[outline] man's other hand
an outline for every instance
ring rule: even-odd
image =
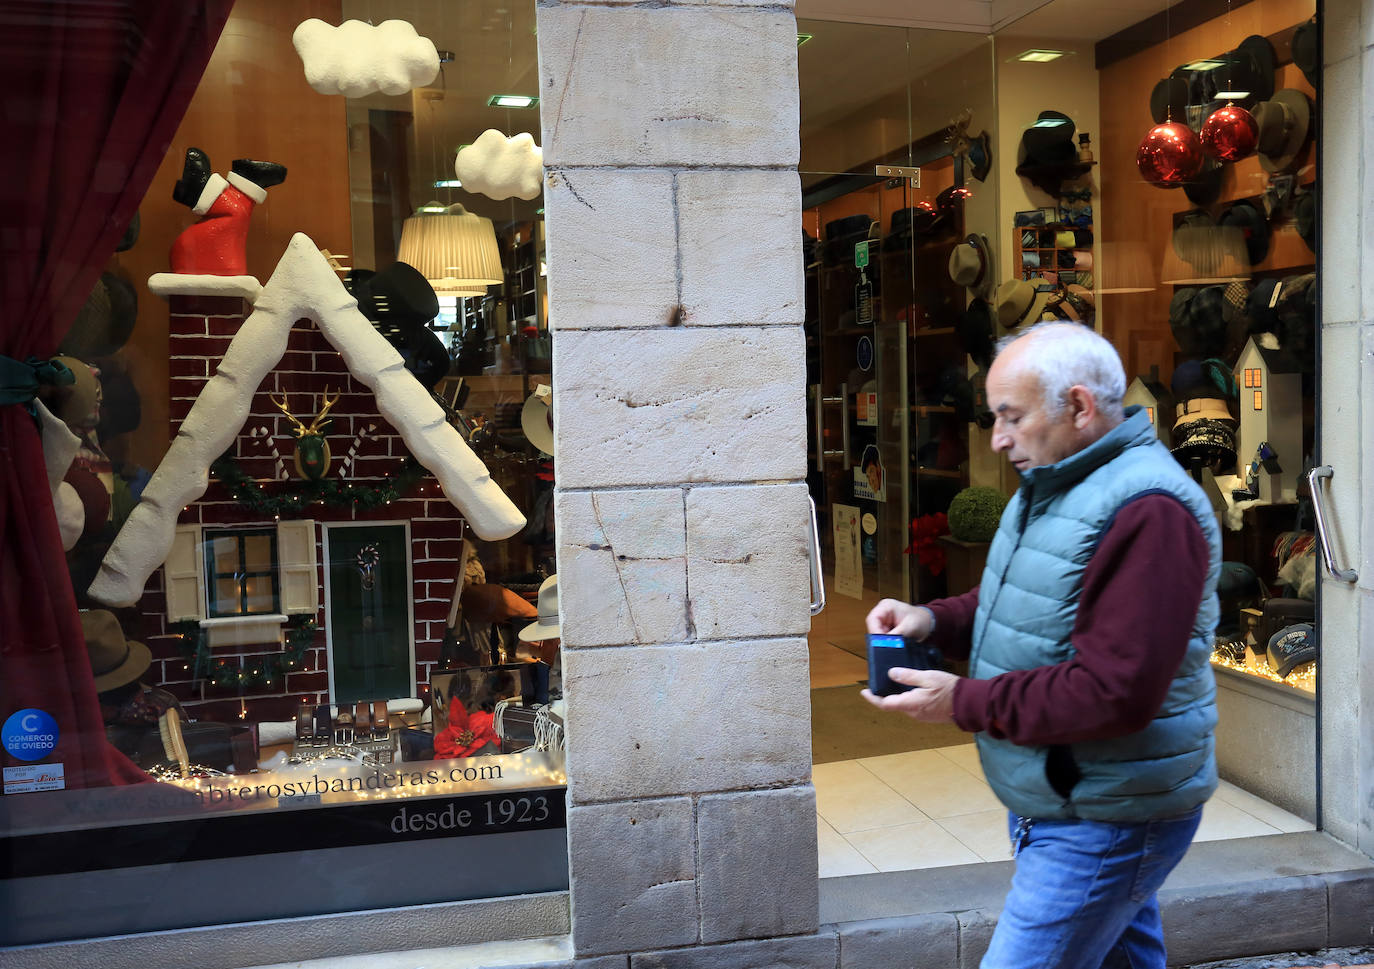
[[[934,628],[934,615],[927,607],[914,605],[890,598],[881,600],[866,616],[866,628],[869,633],[901,635],[920,641],[925,639]]]
[[[881,709],[903,713],[915,720],[934,723],[944,723],[953,722],[953,696],[955,685],[960,678],[954,674],[935,670],[920,670],[898,667],[889,670],[889,677],[894,682],[915,687],[915,689],[884,697],[875,696],[866,687],[860,694],[872,704]]]

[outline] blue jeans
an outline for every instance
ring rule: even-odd
[[[1115,824],[1084,820],[1033,820],[1010,816],[1010,826],[1016,866],[1012,886],[980,969],[1163,969],[1167,963],[1156,891],[1189,847],[1202,815],[1200,806],[1187,814],[1138,824]]]

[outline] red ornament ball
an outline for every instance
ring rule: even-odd
[[[1203,150],[1197,135],[1186,125],[1176,122],[1155,125],[1138,147],[1136,162],[1138,169],[1147,181],[1162,187],[1179,187],[1198,175],[1204,163]]]
[[[1252,114],[1242,107],[1229,104],[1209,115],[1200,132],[1200,140],[1204,151],[1212,157],[1225,162],[1233,162],[1249,157],[1255,153],[1258,141],[1258,125]]]

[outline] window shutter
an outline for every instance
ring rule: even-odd
[[[164,581],[167,618],[169,622],[197,621],[206,618],[206,601],[203,558],[201,552],[201,528],[196,523],[176,526],[171,550],[164,564]]]
[[[318,585],[315,534],[315,522],[311,520],[279,521],[277,528],[277,548],[281,611],[286,614],[316,613],[318,605]]]

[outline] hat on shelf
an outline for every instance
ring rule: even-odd
[[[134,682],[151,666],[151,653],[147,646],[139,642],[126,639],[119,623],[113,613],[101,608],[80,612],[79,617],[97,692],[103,693]]]
[[[1235,431],[1230,423],[1220,420],[1199,417],[1175,428],[1176,444],[1171,450],[1177,460],[1186,467],[1196,463],[1200,466],[1212,470],[1214,474],[1224,473],[1235,465],[1236,457]]]
[[[1169,120],[1186,123],[1187,107],[1190,99],[1188,80],[1180,72],[1175,72],[1168,77],[1157,82],[1150,95],[1150,114],[1156,124],[1161,124]]]
[[[1198,207],[1213,204],[1221,195],[1226,168],[1223,164],[1207,156],[1198,174],[1182,184],[1184,192],[1189,201]]]
[[[559,598],[556,574],[548,577],[540,585],[537,598],[537,621],[520,630],[518,637],[521,641],[532,642],[560,638],[561,634],[559,611]]]
[[[551,405],[552,397],[551,386],[539,383],[535,390],[526,400],[521,411],[521,427],[528,441],[543,453],[552,455],[554,447],[553,422]]]
[[[1253,34],[1243,39],[1234,53],[1248,59],[1253,70],[1251,77],[1256,85],[1249,90],[1255,103],[1266,100],[1273,96],[1277,64],[1276,52],[1271,42],[1263,35]]]
[[[1075,125],[1072,119],[1062,112],[1051,110],[1040,111],[1036,121],[1023,131],[1019,148],[1018,173],[1024,168],[1030,169],[1040,166],[1053,166],[1073,163],[1077,158],[1077,150],[1073,140]]]
[[[1253,334],[1268,332],[1277,332],[1279,323],[1275,308],[1277,297],[1274,292],[1280,285],[1280,280],[1276,278],[1266,278],[1257,281],[1247,300],[1245,313],[1249,320],[1248,333]]]
[[[1299,236],[1310,250],[1315,252],[1316,236],[1316,221],[1317,205],[1316,188],[1314,184],[1311,191],[1303,192],[1296,197],[1293,216],[1295,228]]]
[[[1249,200],[1241,200],[1230,205],[1221,215],[1218,220],[1219,226],[1235,226],[1242,231],[1249,263],[1253,266],[1263,262],[1268,255],[1270,244],[1270,230],[1267,216],[1262,209]]]
[[[1292,166],[1305,144],[1309,133],[1312,113],[1311,101],[1305,93],[1290,87],[1275,92],[1272,98],[1256,105],[1252,112],[1258,125],[1258,152],[1261,168],[1270,173],[1281,172]]]
[[[995,314],[991,304],[987,300],[976,296],[960,315],[956,323],[956,332],[965,351],[980,368],[989,367],[994,354]]]
[[[137,319],[138,305],[136,290],[126,275],[117,272],[105,271],[99,277],[60,345],[58,352],[89,361],[113,354],[126,344],[132,333]]]
[[[976,292],[983,290],[991,276],[991,258],[987,239],[983,235],[975,233],[967,236],[965,240],[955,245],[951,250],[948,262],[949,277],[957,284]]]
[[[1315,89],[1320,73],[1320,65],[1318,53],[1320,38],[1320,29],[1315,15],[1297,27],[1291,39],[1291,51],[1293,62],[1301,71],[1306,79]]]
[[[1267,660],[1272,671],[1281,678],[1286,677],[1299,666],[1316,661],[1318,657],[1318,643],[1314,626],[1310,623],[1298,623],[1283,627],[1271,636],[1267,645]]]
[[[1014,329],[1025,324],[1039,322],[1051,295],[1049,291],[1038,291],[1031,281],[1022,279],[1012,279],[1000,284],[996,294],[996,308],[998,320],[1005,329]]]

